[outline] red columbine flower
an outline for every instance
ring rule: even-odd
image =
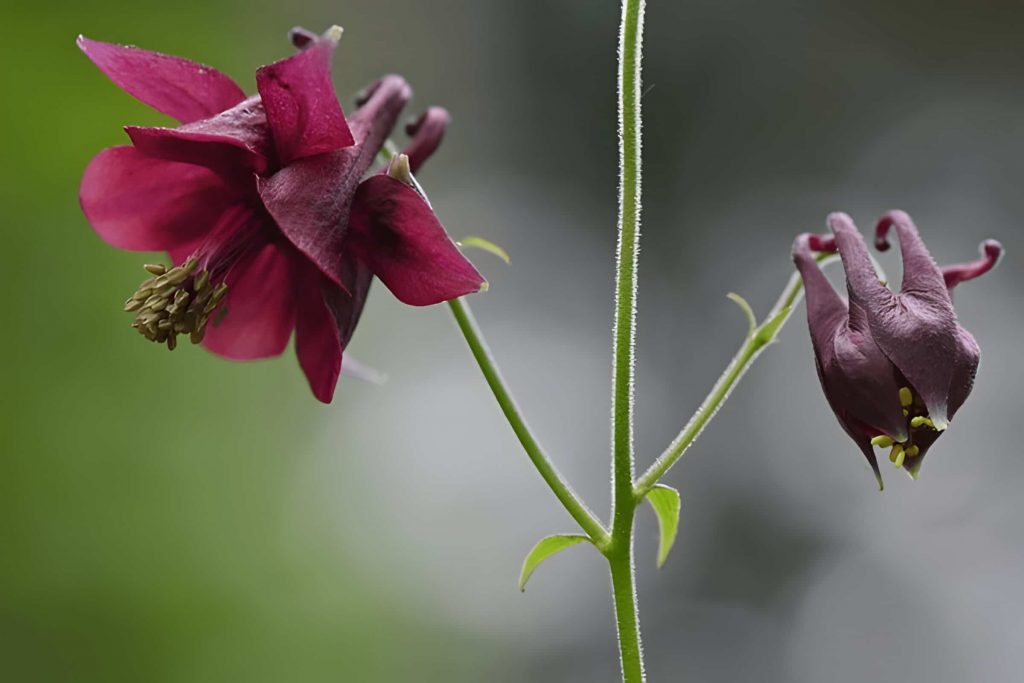
[[[809,326],[819,377],[825,396],[842,427],[861,449],[883,485],[872,445],[890,449],[890,460],[916,478],[925,455],[970,393],[979,361],[979,349],[972,335],[958,324],[950,295],[956,284],[978,277],[995,266],[1003,250],[993,239],[982,243],[982,258],[975,262],[940,268],[933,261],[908,214],[894,210],[883,217],[876,229],[876,247],[886,251],[888,230],[894,227],[901,244],[904,274],[901,291],[895,294],[879,280],[863,239],[847,214],[834,213],[827,220],[833,236],[800,235],[795,242],[792,255],[805,284]],[[835,292],[819,267],[813,253],[838,251],[843,261],[849,296],[848,303]]]
[[[331,84],[330,62],[341,32],[336,26],[321,37],[297,28],[291,38],[301,52],[256,71],[258,95],[249,97],[228,77],[214,69],[173,56],[79,38],[78,45],[110,79],[136,98],[181,122],[179,128],[125,128],[133,144],[104,150],[89,163],[80,190],[82,208],[93,227],[106,242],[123,249],[168,252],[176,267],[146,266],[151,274],[125,306],[138,314],[134,325],[146,338],[174,347],[180,333],[218,354],[236,360],[280,355],[295,330],[297,356],[317,399],[330,402],[341,367],[341,357],[359,318],[373,274],[403,302],[427,306],[480,290],[486,282],[457,249],[425,200],[410,185],[404,158],[395,171],[364,178],[412,93],[402,77],[386,76],[369,89],[347,121]],[[438,146],[448,119],[444,110],[433,108],[410,128],[409,164],[414,171]]]

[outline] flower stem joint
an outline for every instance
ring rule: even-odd
[[[826,397],[841,426],[863,451],[882,488],[882,480],[873,447],[889,449],[889,461],[916,478],[928,450],[946,429],[972,389],[981,353],[972,335],[959,325],[952,303],[952,288],[991,270],[1002,256],[1002,246],[994,240],[984,241],[978,261],[940,268],[932,259],[911,218],[903,211],[890,211],[877,223],[875,245],[881,252],[889,248],[888,233],[894,229],[901,245],[904,275],[901,290],[895,294],[878,277],[865,242],[850,217],[838,212],[827,217],[831,235],[800,234],[793,247],[793,259],[805,283],[808,320],[819,378]],[[843,299],[832,287],[817,263],[814,253],[839,251],[847,281],[848,299]]]

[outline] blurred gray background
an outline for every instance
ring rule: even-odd
[[[615,681],[618,663],[604,562],[582,545],[544,564],[522,596],[515,583],[523,555],[540,536],[574,529],[505,426],[445,307],[407,309],[377,285],[350,351],[391,378],[383,387],[343,379],[332,407],[313,400],[291,351],[275,361],[233,365],[192,347],[163,353],[133,335],[118,304],[137,282],[142,255],[115,252],[94,236],[77,208],[77,182],[91,154],[125,140],[119,125],[167,122],[110,85],[73,46],[77,34],[180,54],[221,67],[252,91],[254,69],[287,53],[289,26],[347,28],[334,65],[338,93],[353,93],[386,71],[402,72],[417,89],[413,110],[442,103],[455,117],[449,137],[421,178],[452,236],[483,235],[511,251],[511,268],[482,253],[473,256],[492,284],[472,305],[528,416],[566,474],[597,510],[607,511],[611,302],[616,200],[614,82],[618,4],[609,0],[199,1],[7,4],[3,8],[0,198],[5,211],[0,271],[6,303],[0,358],[0,679],[15,681]],[[886,466],[887,490],[880,495],[863,458],[833,420],[817,384],[802,308],[667,482],[682,492],[681,536],[666,568],[655,570],[656,523],[647,509],[638,516],[639,598],[651,681],[1011,683],[1024,671],[1024,505],[1018,491],[1024,472],[1015,430],[1021,416],[1020,307],[1024,157],[1024,7],[1009,0],[734,2],[650,0],[645,65],[645,202],[639,322],[638,459],[644,468],[681,427],[738,346],[745,322],[724,294],[735,289],[764,313],[792,271],[787,254],[796,232],[822,229],[827,212],[845,209],[866,229],[889,207],[911,211],[940,263],[972,259],[982,238],[1000,238],[1009,252],[997,273],[958,289],[959,314],[984,351],[976,389],[915,483]],[[898,256],[881,259],[898,282]]]

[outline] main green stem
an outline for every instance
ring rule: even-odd
[[[643,683],[644,677],[633,559],[633,526],[636,501],[634,494],[634,454],[633,433],[637,268],[641,201],[641,81],[642,47],[645,0],[623,0],[620,31],[618,84],[619,156],[619,213],[615,308],[612,394],[612,541],[606,553],[611,569],[622,672],[624,683]]]
[[[591,538],[599,549],[608,544],[608,533],[594,514],[583,502],[556,468],[533,435],[505,382],[466,301],[462,298],[448,302],[459,327],[467,341],[473,355],[506,418],[534,466],[568,512]]]

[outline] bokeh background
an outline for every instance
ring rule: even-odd
[[[0,83],[3,328],[0,345],[0,678],[6,681],[256,681],[615,681],[617,664],[607,575],[601,560],[582,546],[543,565],[523,596],[515,584],[521,559],[538,537],[574,528],[520,451],[444,308],[407,309],[377,285],[350,351],[391,378],[382,387],[344,379],[331,407],[313,400],[291,352],[273,361],[235,365],[188,346],[168,354],[136,336],[119,304],[139,280],[142,255],[116,252],[95,237],[77,208],[77,185],[86,162],[101,148],[127,141],[119,126],[167,122],[109,83],[74,47],[77,33],[179,54],[218,66],[253,91],[255,67],[286,55],[289,26],[346,26],[334,73],[339,93],[353,93],[386,71],[401,71],[418,90],[412,113],[435,102],[450,107],[456,124],[422,179],[452,235],[486,235],[513,253],[510,268],[483,253],[473,256],[493,285],[472,303],[533,425],[572,481],[597,510],[607,510],[610,332],[615,206],[614,62],[618,4],[610,0],[304,0],[290,4],[264,0],[88,1],[3,4]],[[646,46],[646,199],[640,294],[638,448],[643,466],[671,439],[733,353],[745,324],[724,294],[736,290],[765,312],[789,275],[793,234],[822,226],[827,211],[844,208],[865,227],[891,206],[912,212],[940,262],[968,260],[984,237],[1002,239],[1009,253],[997,274],[958,289],[960,318],[984,348],[976,390],[915,483],[888,468],[882,495],[857,449],[843,436],[820,395],[801,310],[668,481],[683,492],[682,535],[666,568],[654,569],[656,523],[645,509],[638,520],[639,593],[651,681],[1014,682],[1024,668],[1024,464],[1019,447],[1024,216],[1024,7],[1009,0],[651,1]],[[898,257],[881,259],[897,280]]]

